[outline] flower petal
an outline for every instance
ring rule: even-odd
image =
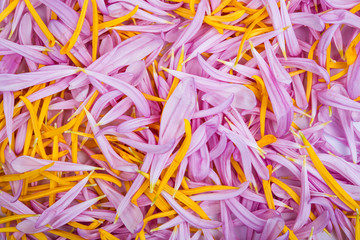
[[[55,164],[46,170],[49,171],[90,171],[98,169],[97,167],[89,166],[90,165],[77,164],[70,162],[60,162],[58,161],[54,162],[50,160],[47,160],[35,158],[28,156],[20,156],[11,162],[11,166],[18,172],[21,173],[38,169],[51,163]]]
[[[113,77],[108,76],[104,74],[99,73],[92,71],[86,70],[86,74],[87,74],[94,77],[98,79],[97,80],[106,84],[113,87],[122,92],[130,98],[134,103],[137,107],[140,112],[146,117],[150,117],[150,111],[149,106],[144,96],[134,87],[128,84]]]

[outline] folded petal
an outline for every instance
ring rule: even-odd
[[[358,112],[360,111],[360,103],[357,102],[341,94],[333,89],[327,89],[323,91],[320,91],[317,93],[319,102],[323,104],[328,106],[332,106],[340,109]]]
[[[86,70],[86,74],[87,74],[96,78],[97,80],[106,84],[113,87],[122,92],[130,98],[134,103],[137,107],[140,112],[146,117],[150,117],[150,111],[149,106],[145,98],[138,89],[120,80],[113,77],[108,76],[104,74],[92,71]]]
[[[211,105],[215,105],[219,102],[224,102],[224,101],[234,95],[234,99],[230,105],[237,109],[245,109],[249,110],[253,109],[256,105],[257,103],[256,98],[253,92],[248,88],[242,85],[238,84],[230,84],[232,85],[227,85],[222,88],[222,91],[210,91],[207,93],[203,95],[202,99],[211,104]]]
[[[293,81],[292,80],[289,74],[281,64],[276,55],[272,46],[269,41],[265,41],[265,48],[268,62],[273,73],[277,80],[283,83],[289,84]]]
[[[131,132],[137,129],[156,122],[160,120],[161,119],[157,116],[152,116],[148,118],[139,118],[132,119],[125,121],[118,125],[116,130],[118,133],[122,133]]]
[[[226,204],[229,208],[232,213],[245,225],[251,229],[253,229],[258,232],[262,231],[266,223],[266,221],[256,216],[251,212],[237,200],[233,198],[234,199],[231,199],[225,200]]]
[[[140,209],[132,203],[130,203],[126,209],[125,208],[123,212],[124,213],[119,216],[121,220],[127,228],[131,233],[135,233],[141,230],[143,223],[143,215]],[[99,179],[97,182],[102,190],[106,195],[109,200],[113,205],[115,207],[117,207],[119,201],[121,201],[124,197],[123,195],[108,183],[103,180]]]
[[[195,110],[196,98],[195,84],[193,79],[189,78],[190,79],[185,79],[179,83],[167,102],[163,110],[160,122],[159,143],[165,143],[172,139],[176,139],[183,135],[185,131],[184,124],[184,119],[190,120]]]
[[[25,204],[18,200],[16,201],[11,201],[13,200],[13,196],[5,192],[1,191],[0,194],[0,206],[5,208],[17,214],[34,214],[36,213],[27,206]]]
[[[316,14],[304,12],[294,12],[289,14],[291,21],[294,24],[298,24],[306,26],[313,29],[317,31],[323,31],[324,27],[325,29],[325,24],[322,20],[321,17]]]
[[[272,218],[269,218],[266,222],[265,226],[261,234],[260,239],[276,239],[279,235],[283,229],[285,225],[285,221],[282,218],[276,217]]]
[[[320,216],[315,219],[315,220],[308,224],[298,230],[294,231],[294,234],[299,238],[305,238],[309,236],[311,232],[315,235],[321,232],[329,223],[329,215],[328,211],[324,211]]]
[[[322,20],[326,23],[335,24],[333,25],[340,24],[345,24],[355,28],[360,28],[360,22],[359,24],[360,17],[354,14],[349,11],[341,9],[335,9],[337,10],[332,10],[323,14],[320,16]],[[332,1],[340,1],[338,0],[329,0]]]
[[[314,60],[303,58],[296,58],[292,57],[292,58],[285,59],[287,60],[281,58],[279,59],[282,65],[284,66],[288,66],[297,68],[305,70],[316,74],[323,78],[328,84],[330,81],[330,77],[327,71],[322,67],[317,64]]]

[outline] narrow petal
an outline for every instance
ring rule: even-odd
[[[143,221],[143,217],[142,213],[138,207],[131,203],[130,203],[123,213],[119,216],[121,220],[125,225],[130,232],[132,233],[140,231],[141,228],[143,224],[142,219]],[[104,192],[109,200],[113,205],[115,207],[117,207],[118,202],[122,200],[124,197],[115,189],[109,184],[102,180],[97,180],[98,183],[100,187]]]
[[[54,62],[47,56],[31,48],[24,45],[17,44],[11,41],[6,40],[0,38],[0,46],[5,48],[8,49],[13,52],[21,55],[35,62],[40,64],[47,65],[54,64]]]
[[[302,228],[296,231],[294,231],[294,234],[299,238],[305,238],[309,236],[312,231],[314,235],[315,235],[322,231],[328,225],[329,221],[329,213],[326,211],[324,211],[321,215],[312,222],[308,224]]]
[[[357,57],[354,63],[349,68],[346,81],[346,85],[347,91],[349,95],[352,99],[354,99],[360,96],[360,85],[358,82],[360,78],[359,73],[360,72],[356,70],[360,68],[360,57]]]
[[[0,91],[16,91],[33,86],[39,84],[48,82],[57,79],[69,76],[74,74],[78,72],[78,68],[74,67],[61,65],[55,66],[46,66],[35,72],[24,73],[16,74],[0,74]]]
[[[300,46],[294,31],[287,8],[286,4],[284,0],[280,0],[280,9],[283,25],[284,26],[290,26],[289,28],[284,31],[285,40],[287,44],[287,48],[290,56],[298,56],[301,52]]]
[[[116,131],[120,133],[132,132],[133,131],[137,129],[145,126],[151,124],[160,120],[160,118],[156,116],[152,116],[148,118],[141,118],[131,119],[124,122],[118,125]]]
[[[265,85],[271,102],[274,110],[274,112],[277,118],[277,125],[276,136],[282,136],[287,132],[290,127],[292,121],[293,115],[293,108],[291,99],[289,95],[286,91],[276,80],[272,72],[267,64],[261,56],[256,50],[256,49],[252,47],[252,52],[255,57],[263,76]]]
[[[275,30],[280,29],[284,27],[281,20],[281,17],[279,9],[275,0],[270,0],[267,2],[263,0],[264,5],[266,6],[267,12],[268,12],[272,22]],[[280,33],[277,37],[281,51],[282,51],[284,57],[286,58],[285,41],[284,37],[284,33]]]
[[[338,10],[333,10],[321,15],[321,19],[326,23],[330,23],[335,25],[338,24],[345,24],[351,26],[355,28],[360,28],[360,22],[359,24],[360,17],[354,14],[349,11],[340,9],[336,9]],[[330,0],[333,1],[339,1],[337,0]]]
[[[357,102],[341,94],[333,89],[328,89],[330,90],[325,90],[317,93],[319,102],[326,105],[335,107],[340,109],[358,112],[360,111],[360,104]]]
[[[245,182],[240,185],[238,190],[230,191],[223,191],[216,193],[210,193],[194,195],[190,197],[192,200],[197,201],[210,201],[223,200],[232,198],[236,197],[240,195],[248,188],[249,184],[249,182]]]
[[[180,216],[187,221],[193,226],[198,228],[209,229],[216,228],[220,226],[221,224],[220,222],[208,220],[205,220],[195,216],[184,209],[167,193],[166,192],[162,192],[161,194]]]
[[[285,70],[276,56],[276,55],[269,41],[265,41],[265,46],[267,58],[270,66],[277,80],[283,83],[284,83],[288,84],[292,82],[292,80],[288,72]],[[253,75],[257,75],[259,74],[255,74]]]
[[[4,104],[4,113],[6,121],[6,131],[9,142],[10,147],[12,142],[13,123],[14,102],[14,97],[13,93],[9,92],[3,92]]]
[[[234,94],[231,94],[227,99],[215,107],[206,109],[195,112],[192,119],[201,118],[207,117],[218,114],[229,108],[234,99]],[[203,100],[207,99],[205,98],[206,99],[201,99]]]
[[[260,232],[262,231],[266,223],[266,221],[258,217],[257,217],[239,202],[234,199],[225,200],[225,201],[232,213],[248,227],[255,230],[255,231]]]
[[[54,161],[35,158],[28,156],[20,156],[11,162],[11,166],[18,172],[21,173],[38,169],[51,163]],[[99,169],[96,167],[86,165],[78,164],[77,164],[70,162],[54,162],[54,165],[50,167],[47,171],[89,171]]]
[[[113,121],[121,116],[132,106],[132,102],[130,98],[127,97],[125,98],[119,102],[114,106],[101,118],[97,125],[104,125],[109,123]]]
[[[300,204],[298,214],[296,218],[295,223],[293,228],[295,231],[299,229],[305,224],[308,219],[310,214],[311,206],[309,202],[310,200],[310,192],[309,185],[306,162],[306,158],[303,162],[301,174],[301,191]]]
[[[59,220],[59,216],[64,213],[64,211],[71,203],[77,196],[82,190],[88,181],[91,174],[89,174],[82,180],[78,183],[69,191],[61,198],[43,212],[39,217],[36,222],[35,227],[38,228],[47,224],[52,224]]]
[[[328,84],[330,81],[330,77],[326,70],[318,65],[314,60],[301,58],[289,58],[286,60],[281,58],[279,59],[283,66],[289,66],[305,70],[316,74],[323,78]]]
[[[294,24],[298,24],[306,26],[310,28],[312,28],[317,31],[323,31],[324,27],[325,29],[325,24],[322,20],[321,17],[315,14],[303,12],[294,12],[289,14],[291,21]]]
[[[150,115],[150,111],[149,106],[145,98],[137,89],[132,86],[113,77],[108,76],[104,74],[99,73],[87,70],[86,69],[85,73],[96,78],[100,81],[113,87],[124,93],[126,95],[132,100],[137,107],[140,112],[142,112],[145,117],[149,117]]]
[[[74,31],[76,27],[77,21],[79,18],[79,14],[68,5],[59,0],[40,0],[40,1],[55,13],[70,29]],[[86,35],[90,35],[90,25],[86,19],[81,30],[82,33]]]
[[[283,229],[285,224],[285,222],[282,218],[278,218],[274,217],[276,218],[269,218],[267,221],[260,237],[260,239],[276,239],[276,237],[278,237],[280,233]]]
[[[177,49],[189,41],[199,30],[202,24],[205,15],[206,1],[202,0],[201,0],[199,4],[195,15],[193,19],[189,25],[181,34],[178,38],[173,45],[173,47],[175,50]]]
[[[322,35],[318,44],[318,50],[319,62],[320,66],[325,67],[326,67],[326,55],[327,49],[329,46],[330,45],[335,33],[340,26],[339,24],[334,24],[325,31],[323,35]]]

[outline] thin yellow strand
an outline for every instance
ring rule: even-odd
[[[73,34],[66,44],[61,48],[60,52],[61,54],[65,54],[69,52],[74,46],[80,34],[85,18],[88,4],[89,0],[84,0],[79,19],[77,23],[77,25]]]
[[[10,3],[0,14],[0,23],[15,9],[19,2],[19,0],[15,0],[11,2]]]
[[[38,126],[38,121],[34,108],[31,103],[27,98],[20,96],[20,100],[22,100],[26,106],[29,112],[35,136],[37,139],[37,144],[38,144],[41,155],[42,158],[47,159],[47,155],[44,148],[43,143],[43,142],[39,127]]]
[[[333,177],[328,171],[320,160],[312,146],[301,132],[299,132],[299,134],[306,147],[306,149],[315,167],[321,176],[330,188],[340,200],[344,202],[347,206],[355,212],[356,212],[356,209],[360,209],[360,206],[341,186]]]
[[[96,0],[91,0],[93,11],[93,18],[92,35],[92,59],[94,62],[97,58],[98,40],[98,28],[99,30],[98,16],[97,5]]]
[[[100,30],[105,28],[109,28],[120,24],[125,21],[131,18],[137,11],[138,10],[138,6],[135,6],[135,8],[127,14],[123,16],[116,19],[110,21],[104,22],[98,25],[98,29]]]
[[[54,47],[55,43],[55,39],[54,37],[40,17],[31,3],[30,0],[24,0],[25,3],[30,13],[44,34],[47,38],[49,42],[49,46],[52,47]]]
[[[191,127],[189,120],[185,119],[184,118],[185,128],[185,138],[177,153],[174,158],[173,161],[170,166],[166,172],[164,177],[163,177],[156,193],[156,195],[154,201],[156,201],[157,197],[158,197],[170,178],[175,172],[178,167],[185,156],[189,148],[192,136]],[[150,188],[151,190],[151,185]]]

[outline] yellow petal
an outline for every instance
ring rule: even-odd
[[[0,13],[0,23],[15,9],[19,2],[19,0],[15,0],[11,2],[10,2],[8,6]]]
[[[212,21],[223,22],[229,22],[234,21],[240,18],[245,12],[244,10],[240,10],[233,13],[221,16],[208,16],[204,17]]]
[[[52,47],[54,47],[55,43],[55,39],[54,37],[40,17],[31,3],[30,0],[24,0],[25,3],[30,13],[44,34],[47,38],[49,42],[49,46]]]
[[[236,26],[230,25],[228,25],[212,21],[208,19],[204,18],[204,22],[211,26],[215,27],[216,28],[231,30],[239,32],[245,32],[247,28],[243,27]]]
[[[269,209],[274,209],[275,211],[275,206],[273,196],[271,191],[270,180],[262,180],[263,186],[264,191],[266,200],[268,204]],[[272,172],[272,168],[270,164],[268,167],[270,176],[271,176]]]
[[[265,136],[261,138],[261,139],[257,141],[258,146],[261,148],[262,148],[277,141],[277,138],[273,135],[265,135]]]
[[[97,5],[96,0],[91,0],[93,12],[93,21],[92,32],[93,30],[92,37],[92,60],[95,61],[97,57],[98,39],[98,24],[99,26],[98,20],[98,16]]]
[[[125,15],[116,19],[110,21],[104,22],[98,25],[98,29],[100,30],[106,28],[112,27],[118,25],[127,20],[131,18],[137,11],[138,10],[138,6],[135,6],[135,7],[132,11]],[[95,30],[93,29],[92,29],[93,31]]]
[[[189,148],[192,136],[191,127],[189,120],[185,119],[184,118],[185,126],[185,138],[175,157],[174,157],[173,161],[167,170],[164,177],[163,177],[156,193],[156,195],[154,200],[155,202],[157,197],[158,197],[170,178],[175,172],[178,167],[185,156]]]
[[[66,44],[61,48],[60,52],[61,54],[65,54],[69,52],[72,49],[76,42],[80,34],[85,18],[88,4],[89,0],[84,0],[79,19],[77,23],[77,25],[73,34]]]
[[[182,69],[184,58],[184,45],[182,45],[181,51],[181,55],[180,55],[176,71],[181,71]],[[177,86],[179,82],[179,79],[175,77],[174,77],[171,87],[168,94],[167,99],[167,101]]]
[[[29,111],[32,124],[34,131],[35,136],[37,139],[37,144],[38,144],[41,155],[42,158],[47,159],[47,155],[44,148],[42,138],[39,127],[38,126],[38,121],[34,108],[31,103],[27,98],[20,96],[20,100],[22,100],[28,109],[28,111]]]
[[[67,232],[60,230],[50,230],[47,232],[49,232],[55,235],[69,239],[74,240],[86,240],[86,239],[81,237],[78,235],[70,233],[71,232]]]
[[[359,204],[349,195],[333,177],[328,171],[320,160],[312,146],[301,132],[299,132],[299,134],[304,144],[307,148],[306,149],[315,167],[321,176],[330,188],[340,200],[344,202],[347,206],[355,212],[356,210],[360,208]]]
[[[30,217],[39,216],[36,214],[24,214],[20,215],[14,215],[0,218],[0,224],[2,224],[8,222],[17,220]]]
[[[183,194],[188,196],[198,194],[215,191],[232,190],[240,189],[238,187],[219,185],[209,185],[211,186],[206,186],[194,188],[183,190],[178,190]]]

